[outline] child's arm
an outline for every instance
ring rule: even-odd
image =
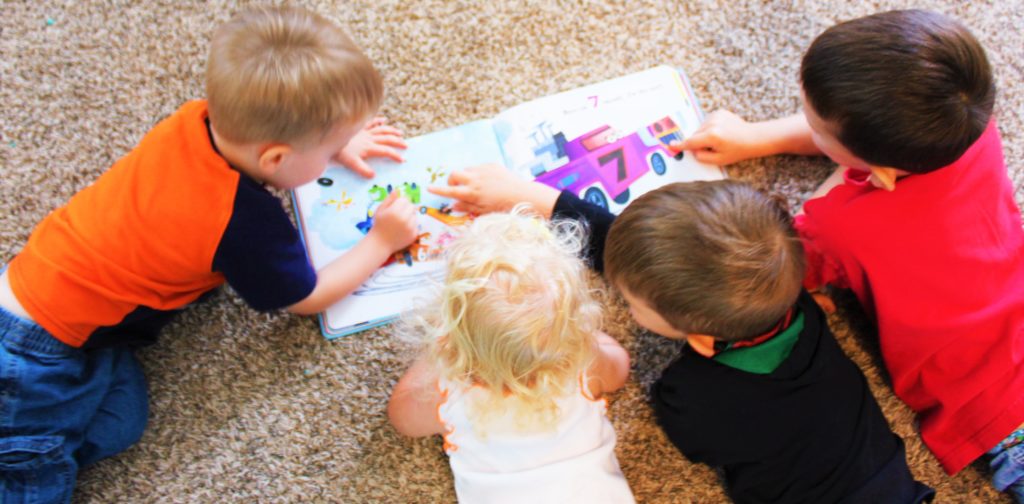
[[[603,254],[605,238],[615,216],[604,209],[580,199],[567,191],[562,192],[540,183],[528,181],[518,177],[502,166],[490,164],[478,166],[455,172],[449,177],[448,186],[429,187],[428,191],[441,196],[456,199],[455,209],[479,214],[508,211],[519,203],[527,203],[540,215],[547,218],[553,217],[580,221],[586,224],[589,232],[586,254],[593,268],[600,273],[603,269]]]
[[[539,215],[549,218],[560,194],[558,190],[542,184],[525,180],[516,176],[502,166],[494,164],[486,164],[454,172],[450,175],[447,186],[428,186],[428,191],[437,195],[457,200],[454,206],[454,210],[478,214],[498,212],[507,212],[520,203],[528,203]]]
[[[718,110],[708,116],[702,125],[693,135],[681,142],[674,143],[673,147],[679,150],[692,151],[698,161],[719,165],[725,165],[752,158],[780,154],[817,155],[822,154],[812,140],[810,128],[803,113],[763,122],[748,122],[730,111]]]
[[[629,374],[630,360],[628,352],[612,337],[599,331],[596,335],[598,346],[598,354],[588,370],[588,391],[592,397],[597,398],[604,394],[613,392],[622,388],[625,384]]]
[[[411,244],[417,236],[417,210],[407,199],[400,197],[398,191],[394,191],[376,209],[373,226],[367,235],[353,248],[318,271],[315,289],[305,299],[287,308],[289,312],[305,315],[319,313],[353,291],[384,263],[391,254]]]
[[[387,408],[389,421],[400,434],[413,437],[420,437],[445,433],[444,427],[438,416],[438,409],[442,401],[442,396],[437,386],[438,375],[422,354],[403,375],[393,390]]]

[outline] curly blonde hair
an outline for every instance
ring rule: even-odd
[[[417,326],[427,334],[429,352],[439,367],[439,374],[450,380],[485,389],[487,399],[468,404],[475,428],[482,433],[489,420],[510,414],[516,425],[525,430],[551,428],[559,415],[556,400],[574,391],[583,370],[592,362],[596,354],[595,332],[599,329],[602,311],[592,293],[580,255],[584,232],[578,223],[569,221],[553,223],[528,215],[519,207],[511,213],[479,216],[447,251],[447,276],[429,312],[420,315]]]
[[[283,7],[278,8],[264,7],[242,12],[218,28],[213,37],[208,60],[206,84],[210,118],[219,133],[235,142],[315,142],[337,125],[353,125],[376,112],[383,98],[383,81],[370,61],[339,26],[306,9]]]

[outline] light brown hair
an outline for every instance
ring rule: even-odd
[[[800,71],[803,89],[808,103],[819,117],[833,124],[835,138],[853,154],[875,166],[896,168],[915,173],[925,173],[953,163],[981,136],[990,121],[996,92],[991,70],[984,49],[966,27],[951,18],[935,12],[920,10],[903,10],[880,13],[837,24],[818,36],[804,55]]]
[[[675,328],[686,333],[710,335],[724,341],[735,341],[753,338],[769,330],[792,307],[800,293],[804,269],[803,248],[792,227],[789,215],[767,196],[745,183],[726,180],[671,184],[645,194],[630,204],[614,222],[607,237],[604,255],[605,275],[612,284],[645,302]]]
[[[315,13],[300,8],[261,8],[242,12],[217,29],[213,37],[207,68],[206,86],[210,118],[220,135],[235,142],[291,142],[316,141],[337,125],[351,125],[370,116],[378,109],[383,96],[382,80],[373,65],[341,28]]]

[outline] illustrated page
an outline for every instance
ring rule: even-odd
[[[449,200],[428,193],[428,185],[445,183],[450,172],[478,164],[503,162],[490,121],[477,121],[446,130],[408,139],[408,149],[402,153],[406,161],[400,164],[389,160],[370,160],[377,175],[372,179],[366,179],[341,166],[332,166],[317,180],[295,190],[296,207],[302,223],[304,239],[314,267],[319,269],[340,256],[355,245],[372,229],[374,212],[391,191],[398,191],[419,208],[419,236],[412,246],[395,254],[355,292],[326,311],[321,320],[325,336],[334,337],[371,327],[387,321],[412,306],[416,298],[426,292],[432,282],[443,277],[442,253],[467,219],[450,211]]]
[[[494,121],[494,129],[510,169],[525,177],[531,178],[560,190],[569,190],[586,200],[618,214],[634,197],[661,186],[673,182],[724,178],[720,168],[698,162],[688,153],[677,159],[668,147],[670,143],[687,137],[697,129],[702,120],[702,113],[685,79],[677,69],[660,65],[649,70],[524,103],[500,113]]]

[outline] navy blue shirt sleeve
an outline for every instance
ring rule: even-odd
[[[297,230],[288,217],[279,199],[251,179],[243,175],[240,180],[232,215],[214,257],[213,270],[223,273],[227,281],[252,308],[263,311],[287,307],[308,297],[316,286],[317,275],[309,261]]]
[[[600,207],[582,200],[570,192],[562,191],[555,203],[552,213],[552,219],[567,219],[579,221],[588,227],[588,241],[585,252],[592,268],[599,273],[603,272],[603,255],[606,237],[611,226],[615,219],[615,215]]]

